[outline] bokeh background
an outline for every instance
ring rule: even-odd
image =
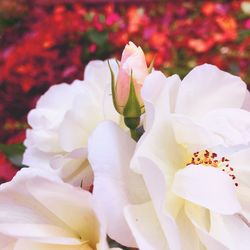
[[[124,47],[130,40],[143,48],[148,63],[150,63],[156,54],[155,68],[163,70],[167,75],[176,73],[183,77],[195,66],[204,63],[211,63],[233,74],[240,76],[245,82],[250,84],[250,1],[237,0],[229,1],[168,0],[162,1],[143,0],[139,1],[119,0],[113,1],[95,0],[0,0],[0,182],[9,181],[20,167],[21,156],[24,149],[22,142],[25,137],[26,119],[28,111],[35,106],[37,99],[52,85],[64,82],[70,83],[75,79],[82,79],[85,65],[92,59],[106,59],[112,57],[119,59]]]

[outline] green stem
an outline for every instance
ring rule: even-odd
[[[141,135],[142,134],[138,133],[139,132],[135,129],[130,129],[130,132],[131,136],[136,142],[140,139]]]
[[[134,117],[132,118],[128,117],[124,117],[124,121],[126,125],[130,130],[131,137],[137,142],[140,138],[142,134],[142,133],[138,127],[140,123],[140,117]]]

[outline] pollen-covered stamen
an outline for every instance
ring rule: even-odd
[[[235,186],[238,186],[238,183],[234,181],[236,181],[236,177],[234,173],[234,169],[230,164],[229,160],[226,158],[225,157],[219,158],[217,154],[213,152],[211,152],[207,150],[202,150],[204,151],[199,151],[192,154],[191,161],[187,164],[185,165],[195,164],[193,165],[198,165],[202,164],[202,165],[214,167],[219,169],[227,173],[234,182]]]

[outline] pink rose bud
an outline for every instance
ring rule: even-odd
[[[116,108],[119,113],[123,114],[124,109],[128,102],[131,91],[130,89],[131,85],[131,80],[134,87],[136,98],[141,108],[143,108],[143,102],[140,94],[141,90],[144,80],[149,73],[148,70],[144,54],[141,48],[136,46],[133,42],[129,42],[129,44],[125,46],[122,56],[119,70],[116,84],[115,88],[115,92]]]

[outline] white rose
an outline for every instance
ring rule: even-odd
[[[28,122],[31,128],[27,130],[27,137],[25,141],[26,150],[24,154],[23,164],[33,167],[40,168],[53,168],[56,173],[65,181],[75,185],[82,185],[85,189],[89,188],[93,180],[92,172],[87,159],[87,144],[88,138],[92,131],[99,122],[105,120],[112,120],[119,124],[121,121],[120,115],[116,112],[113,106],[111,92],[111,81],[110,72],[106,61],[92,61],[86,67],[83,81],[76,80],[71,84],[60,84],[51,87],[38,101],[35,109],[31,110],[28,116]],[[117,63],[113,60],[109,60],[115,73],[117,72]]]
[[[90,193],[79,188],[74,187],[65,183],[48,172],[30,168],[28,169],[22,169],[14,178],[11,182],[1,185],[0,190],[0,200],[1,204],[0,209],[0,243],[1,249],[16,250],[32,249],[33,250],[67,250],[71,249],[78,250],[105,250],[109,249],[106,240],[106,234],[104,221],[99,209],[93,199]]]
[[[145,103],[146,113],[146,132],[139,141],[134,154],[135,142],[116,125],[111,122],[105,122],[99,125],[92,135],[89,142],[89,159],[95,175],[93,195],[99,200],[108,219],[108,232],[110,236],[125,245],[136,246],[143,250],[154,249],[201,249],[205,247],[209,249],[248,249],[250,230],[249,225],[250,215],[249,168],[250,113],[241,108],[248,93],[245,85],[239,78],[226,73],[211,65],[205,65],[194,68],[182,82],[176,75],[168,78],[156,71],[146,78],[142,94]],[[107,140],[110,146],[104,147]]]

